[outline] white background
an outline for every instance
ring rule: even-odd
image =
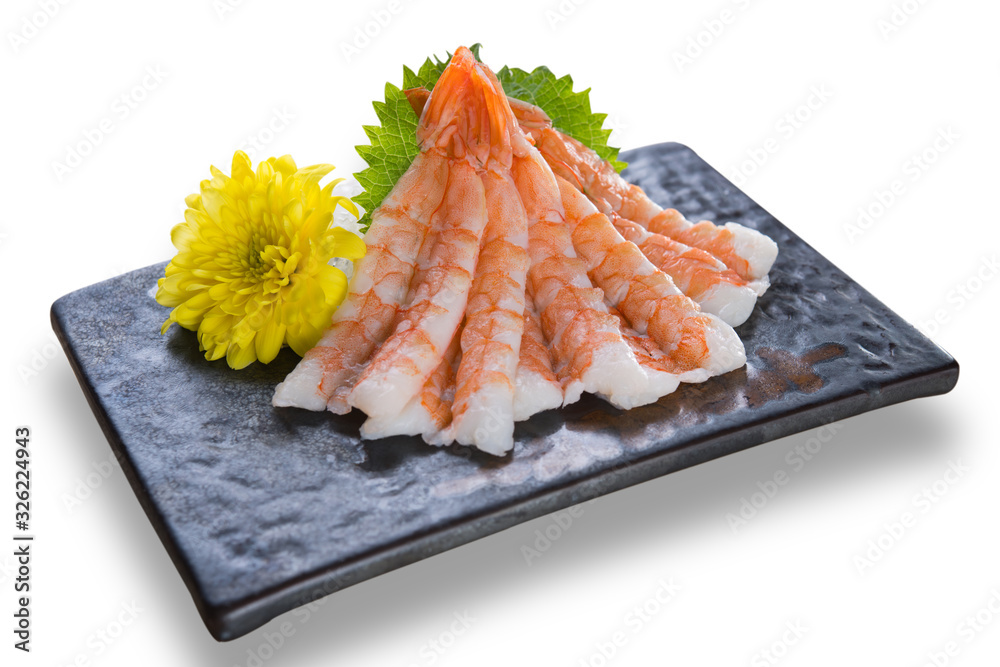
[[[923,665],[954,640],[953,656],[937,655],[938,664],[988,665],[1000,655],[1000,545],[997,530],[1000,460],[996,444],[995,261],[1000,52],[996,37],[1000,5],[982,0],[904,2],[897,30],[887,30],[895,0],[652,2],[609,0],[496,3],[364,0],[349,3],[268,1],[68,2],[47,19],[35,0],[6,0],[0,19],[0,130],[3,404],[2,526],[13,511],[13,431],[21,423],[33,428],[33,653],[12,650],[12,556],[1,548],[3,664],[186,665],[284,665],[535,664],[596,665]],[[547,516],[338,593],[305,619],[291,614],[228,644],[212,640],[120,470],[113,470],[74,508],[66,502],[111,453],[48,324],[49,304],[64,293],[172,257],[169,233],[211,163],[228,170],[233,150],[269,126],[276,110],[295,116],[254,158],[292,153],[300,165],[332,161],[343,176],[361,167],[354,150],[386,81],[401,82],[401,66],[479,40],[486,63],[532,68],[542,64],[588,88],[624,149],[667,140],[686,143],[903,317],[922,326],[964,365],[956,391],[847,420],[806,466],[795,472],[785,455],[820,434],[803,433],[626,490],[587,505],[565,530]],[[782,469],[791,480],[736,532],[726,517]],[[61,180],[55,166],[107,117],[112,131]],[[848,235],[862,208],[872,208],[898,178],[903,192],[859,235]],[[954,461],[969,469],[930,503],[914,497],[944,478]],[[521,550],[547,530],[559,538],[528,566]],[[376,12],[386,25],[349,57],[344,54]],[[125,119],[115,101],[145,82],[147,89]],[[275,652],[265,643],[284,621],[295,631]],[[907,511],[916,519],[897,539],[885,533]],[[668,603],[655,601],[661,579],[681,588]],[[887,548],[870,568],[858,565],[879,539]],[[459,637],[450,634],[456,612],[475,619]],[[625,641],[608,660],[599,651],[618,631]],[[914,173],[911,158],[928,150],[935,163]],[[97,633],[117,630],[118,617],[131,622],[109,645]],[[792,132],[783,117],[798,110],[804,121]],[[936,135],[950,128],[955,140],[933,149]],[[653,613],[640,623],[630,610],[648,604]],[[763,165],[737,173],[753,153]],[[161,70],[162,82],[145,76],[146,67]]]

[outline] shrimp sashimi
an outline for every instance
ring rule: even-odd
[[[606,216],[614,212],[650,230],[692,247],[711,253],[742,278],[751,283],[759,296],[768,288],[767,275],[776,258],[778,249],[773,240],[753,229],[731,222],[720,226],[708,221],[692,223],[672,209],[664,210],[649,198],[642,189],[625,181],[610,163],[582,143],[555,129],[550,118],[539,107],[509,97],[511,108],[521,127],[531,138],[554,172],[572,183],[594,201]],[[412,106],[419,114],[429,93],[420,87],[405,91]]]
[[[420,118],[417,128],[418,155],[383,203],[372,214],[365,257],[357,263],[346,298],[321,340],[276,389],[273,404],[344,413],[355,407],[368,415],[360,430],[363,439],[415,434],[431,445],[466,444],[499,457],[514,449],[515,424],[538,412],[573,403],[587,390],[624,410],[647,404],[675,391],[681,382],[698,382],[746,364],[744,346],[731,326],[747,319],[777,249],[769,239],[737,225],[690,224],[673,209],[663,211],[590,149],[554,129],[543,109],[507,97],[494,73],[463,47],[457,50],[431,92],[416,88],[405,92]]]
[[[382,418],[400,413],[438,366],[462,320],[476,269],[482,235],[487,222],[485,193],[480,171],[491,159],[510,161],[512,129],[518,129],[508,109],[509,122],[505,122],[499,107],[506,104],[505,98],[468,49],[460,48],[441,75],[423,110],[416,134],[421,152],[441,155],[447,162],[448,176],[443,199],[434,214],[439,228],[431,254],[430,266],[416,290],[413,300],[389,337],[373,357],[348,396],[348,403],[363,410],[369,417]]]
[[[339,389],[350,388],[368,357],[389,335],[412,279],[417,255],[425,240],[432,215],[443,199],[448,173],[447,161],[438,155],[419,154],[383,202],[372,214],[372,223],[365,238],[368,253],[356,263],[347,296],[334,315],[330,327],[281,384],[277,385],[272,401],[278,407],[292,406],[313,410],[327,409],[342,414],[351,410],[343,398],[333,398]]]
[[[526,420],[536,413],[561,406],[563,402],[563,390],[553,370],[552,361],[533,303],[529,295],[525,295],[524,326],[516,375],[514,401],[514,421]]]
[[[709,377],[741,367],[746,361],[743,345],[735,331],[716,316],[701,312],[698,306],[678,289],[668,275],[657,269],[633,243],[624,239],[605,216],[579,191],[565,179],[557,178],[574,247],[586,263],[591,278],[603,291],[609,302],[623,313],[634,330],[649,335],[669,357],[682,381],[699,383]]]
[[[430,226],[418,253],[408,292],[397,312],[389,332],[393,332],[410,313],[409,307],[413,304],[418,292],[427,279],[429,272],[437,269],[440,259],[434,252],[437,247],[437,241],[447,222],[442,215],[432,215]],[[351,409],[348,399],[357,378],[361,376],[371,363],[372,356],[355,366],[357,370],[351,383],[339,386],[330,397],[328,403],[328,409],[333,412],[343,414]]]
[[[577,401],[584,390],[600,395],[617,407],[627,409],[655,401],[662,396],[650,387],[649,380],[622,336],[616,319],[608,312],[602,291],[591,284],[583,261],[576,257],[567,227],[558,186],[552,171],[533,147],[527,156],[514,158],[513,175],[528,215],[530,267],[528,273],[528,288],[541,316],[542,329],[553,353],[556,373],[563,385],[564,405]]]
[[[417,134],[421,145],[443,150],[450,160],[449,178],[443,203],[434,216],[441,219],[430,266],[404,316],[389,339],[376,354],[347,399],[351,404],[364,410],[371,418],[383,419],[401,412],[441,361],[442,355],[464,316],[465,324],[461,338],[462,360],[457,373],[451,426],[431,439],[472,445],[498,455],[513,447],[513,396],[518,353],[523,326],[523,304],[527,263],[527,221],[509,170],[514,154],[525,154],[531,146],[517,125],[497,78],[466,50],[459,50],[441,77],[421,113],[421,127],[434,128]],[[441,115],[451,117],[451,123],[426,123]]]
[[[647,375],[651,384],[666,396],[677,389],[683,378],[669,358],[648,335],[641,334],[630,327],[626,318],[612,305],[608,303],[608,310],[618,321],[622,335],[632,350],[637,360]]]
[[[361,438],[372,439],[397,435],[421,435],[430,445],[437,436],[438,432],[451,422],[451,405],[454,394],[454,377],[456,361],[460,356],[459,336],[454,336],[441,362],[428,378],[420,392],[407,404],[399,415],[379,418],[370,417],[361,425]],[[434,252],[436,241],[446,225],[445,216],[435,215],[431,226],[417,257],[416,267],[404,305],[408,306],[413,303],[418,292],[432,270],[436,270],[436,258]],[[352,386],[339,388],[331,399],[331,403],[342,394],[345,405]],[[393,328],[399,325],[409,312],[404,308],[397,315]],[[362,364],[362,372],[370,364],[369,360]]]
[[[460,354],[458,340],[456,335],[438,367],[431,374],[418,394],[404,408],[400,414],[392,417],[379,419],[370,417],[362,424],[360,431],[362,439],[374,439],[399,435],[421,435],[429,444],[450,422],[452,417],[451,406],[453,400],[455,387],[454,364]]]
[[[477,272],[466,312],[466,319],[461,338],[462,361],[458,369],[452,423],[443,435],[445,440],[470,445],[496,455],[501,455],[513,448],[515,378],[524,323],[525,284],[528,261],[526,246],[528,240],[526,215],[508,168],[499,173],[489,170],[483,175],[489,219],[484,236]]]
[[[745,279],[756,284],[758,293],[762,294],[769,285],[767,275],[777,256],[778,246],[773,240],[757,231],[732,222],[719,226],[706,220],[696,223],[689,221],[673,208],[658,211],[646,224],[650,230],[712,253]]]
[[[610,163],[580,142],[551,128],[530,131],[537,147],[552,167],[554,172],[572,183],[594,201],[604,203],[612,211],[653,231],[690,246],[697,247],[713,254],[746,281],[756,281],[766,277],[777,256],[778,249],[774,241],[756,230],[731,222],[719,226],[706,220],[696,224],[689,222],[673,209],[664,210],[650,199],[642,189],[625,181]]]
[[[451,165],[445,198],[435,216],[442,216],[443,221],[431,254],[431,264],[411,303],[392,334],[375,354],[348,396],[348,402],[372,417],[380,418],[398,414],[417,393],[440,362],[462,319],[476,268],[481,237],[486,221],[485,199],[482,182],[472,166],[463,161]]]
[[[609,217],[618,232],[627,240],[637,245],[652,264],[671,277],[677,287],[699,305],[703,311],[717,315],[728,324],[735,327],[743,323],[752,313],[758,294],[753,285],[744,280],[713,255],[703,250],[687,246],[668,237],[651,232],[636,223],[611,212]]]
[[[493,73],[483,66],[474,69],[482,84],[490,133],[489,152],[482,161],[481,177],[485,192],[488,221],[482,240],[477,271],[466,311],[461,341],[462,360],[457,372],[451,425],[439,435],[442,441],[474,446],[492,454],[501,455],[512,449],[514,424],[513,406],[516,372],[523,329],[528,234],[526,214],[510,172],[514,155],[525,155],[531,147],[513,116],[502,88]]]

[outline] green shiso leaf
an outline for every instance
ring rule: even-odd
[[[520,69],[505,67],[496,73],[507,95],[538,106],[551,118],[555,128],[588,146],[609,162],[621,173],[627,164],[616,159],[620,149],[607,144],[612,130],[602,128],[607,114],[592,113],[589,98],[590,88],[574,93],[572,78],[568,75],[558,78],[544,65],[529,72]]]

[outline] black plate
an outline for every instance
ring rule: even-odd
[[[913,398],[949,392],[958,379],[958,363],[753,202],[685,146],[660,144],[627,152],[628,176],[658,201],[679,208],[688,218],[740,222],[773,237],[781,248],[769,289],[748,322],[738,328],[748,351],[747,367],[699,385],[688,385],[655,404],[624,413],[589,395],[569,408],[543,413],[517,426],[514,454],[503,461],[464,449],[440,450],[406,437],[362,443],[357,432],[363,415],[339,416],[270,407],[272,390],[298,359],[286,349],[272,365],[231,372],[223,361],[205,362],[193,333],[174,327],[166,337],[158,333],[167,312],[149,295],[164,265],[151,266],[61,297],[52,308],[53,324],[92,407],[138,497],[187,584],[210,632],[221,641],[239,637],[289,609],[350,585],[539,516],[695,464],[838,419]]]

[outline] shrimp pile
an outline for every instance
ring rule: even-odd
[[[542,411],[573,403],[588,391],[624,410],[650,403],[676,390],[680,383],[699,382],[745,365],[745,350],[733,327],[745,321],[767,285],[767,273],[778,252],[773,240],[737,224],[690,223],[674,209],[662,209],[589,148],[555,129],[541,109],[507,97],[493,72],[463,47],[458,49],[432,91],[406,91],[420,118],[417,133],[420,152],[372,217],[365,257],[357,261],[346,298],[320,341],[275,390],[273,405],[346,413],[356,407],[368,416],[361,429],[363,439],[416,434],[432,445],[462,444],[501,456],[513,448],[514,424]]]

